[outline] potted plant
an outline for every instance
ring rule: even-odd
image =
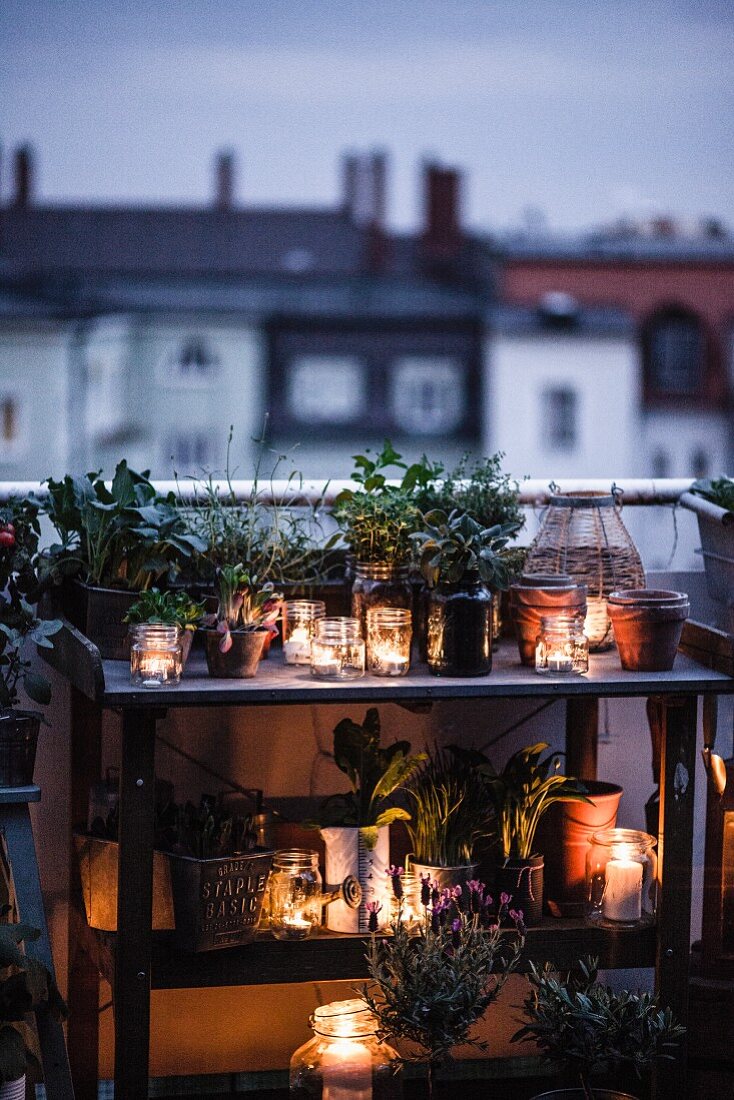
[[[379,1022],[382,1034],[408,1042],[418,1048],[418,1059],[425,1058],[428,1064],[428,1096],[432,1098],[437,1071],[448,1061],[455,1046],[468,1043],[485,1050],[487,1044],[471,1036],[472,1028],[497,998],[511,972],[517,967],[524,944],[524,927],[520,915],[512,911],[518,935],[511,939],[501,936],[499,914],[481,882],[473,881],[463,888],[441,892],[431,882],[424,882],[422,896],[424,916],[417,936],[403,920],[401,907],[391,926],[392,936],[376,938],[377,912],[374,916],[367,958],[372,985],[365,988],[362,995]],[[392,877],[397,896],[402,894],[399,869]]]
[[[67,475],[60,481],[47,479],[48,495],[42,505],[61,540],[48,549],[39,561],[46,575],[62,585],[62,602],[68,619],[98,645],[103,658],[126,659],[127,630],[123,620],[138,592],[162,580],[172,582],[179,574],[182,563],[206,547],[198,536],[187,531],[173,493],[161,498],[148,478],[148,472],[136,473],[121,460],[109,485],[97,471],[78,478]]]
[[[589,802],[585,789],[577,780],[558,773],[560,762],[558,754],[550,752],[543,760],[542,755],[550,747],[542,741],[522,749],[512,755],[501,772],[496,772],[489,760],[477,765],[478,774],[483,777],[494,812],[500,841],[502,861],[496,871],[495,888],[512,896],[516,907],[523,910],[527,924],[538,924],[542,914],[544,857],[535,851],[535,839],[538,823],[553,803],[562,799]]]
[[[204,615],[204,604],[193,600],[185,591],[160,591],[155,587],[143,591],[132,605],[124,619],[133,632],[135,625],[149,624],[177,626],[181,632],[184,665],[189,655],[195,630]]]
[[[442,511],[429,512],[423,517],[424,529],[413,536],[419,555],[421,571],[430,589],[427,623],[427,652],[429,669],[435,676],[471,676],[488,675],[492,666],[492,591],[508,587],[508,571],[500,553],[518,526],[513,524],[484,528],[470,516],[454,510],[448,516]]]
[[[0,1100],[26,1100],[26,1074],[30,1072],[41,1079],[41,1056],[35,1029],[27,1020],[27,1014],[43,1007],[58,1021],[66,1018],[66,1006],[49,971],[41,961],[24,953],[20,948],[20,943],[39,939],[40,931],[25,923],[0,924]],[[10,906],[5,906],[3,915],[7,915]]]
[[[366,636],[366,612],[369,607],[379,606],[412,608],[413,594],[409,578],[412,550],[411,537],[419,528],[420,516],[416,503],[416,489],[430,474],[425,461],[408,467],[389,441],[385,441],[383,448],[374,458],[369,453],[354,456],[355,468],[351,479],[359,488],[342,490],[337,497],[333,515],[340,527],[354,557],[355,577],[352,588],[351,614],[360,620],[363,635]],[[386,475],[390,469],[400,473],[400,482],[391,483]]]
[[[483,780],[477,771],[472,754],[456,746],[434,748],[426,755],[426,759],[414,772],[406,786],[415,812],[407,825],[412,851],[410,857],[411,870],[417,875],[430,878],[442,887],[453,887],[475,877],[478,864],[474,862],[476,842],[492,833],[491,813]]]
[[[0,786],[26,786],[32,783],[41,713],[20,707],[21,687],[31,701],[43,706],[50,702],[51,690],[49,682],[32,668],[31,661],[26,655],[26,647],[34,644],[43,648],[52,648],[51,638],[61,629],[60,620],[40,620],[33,607],[40,589],[33,561],[37,551],[39,534],[38,509],[34,502],[26,499],[14,501],[0,509]]]
[[[715,479],[700,479],[693,482],[690,491],[681,495],[680,502],[682,506],[694,512],[697,517],[708,591],[712,599],[723,606],[723,627],[734,633],[734,478],[722,476]]]
[[[205,637],[207,666],[210,676],[232,678],[251,678],[255,676],[267,636],[276,629],[275,624],[280,613],[281,599],[270,583],[259,585],[242,564],[224,565],[218,570],[216,584],[220,605],[216,614],[205,617]]]
[[[674,1021],[670,1009],[661,1007],[655,997],[645,993],[617,992],[597,980],[597,960],[589,958],[578,962],[576,968],[561,978],[550,963],[539,969],[531,962],[529,978],[532,988],[524,1006],[528,1022],[515,1033],[513,1041],[534,1041],[549,1060],[566,1066],[569,1074],[581,1087],[556,1090],[536,1096],[535,1100],[625,1100],[633,1100],[626,1093],[593,1087],[591,1081],[593,1077],[611,1070],[630,1069],[638,1076],[657,1060],[669,1057],[684,1034],[684,1029]]]
[[[409,821],[410,815],[406,809],[391,803],[391,798],[398,789],[405,785],[426,758],[425,754],[409,755],[411,745],[406,741],[396,741],[386,746],[381,745],[381,727],[378,709],[369,708],[361,725],[349,718],[342,719],[333,730],[334,763],[349,779],[351,789],[347,793],[330,796],[321,806],[317,823],[326,847],[326,878],[328,883],[340,883],[350,874],[359,880],[363,895],[359,909],[350,908],[343,900],[334,901],[327,909],[327,927],[334,931],[351,932],[365,931],[367,926],[367,903],[379,898],[379,884],[384,883],[390,859],[389,825],[394,821]]]

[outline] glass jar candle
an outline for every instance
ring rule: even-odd
[[[568,613],[541,617],[541,628],[536,640],[535,657],[535,668],[538,673],[548,673],[557,675],[572,674],[582,674],[588,672],[589,644],[579,617]]]
[[[360,625],[358,619],[347,617],[327,617],[317,621],[311,644],[311,673],[317,678],[327,680],[349,680],[359,678],[365,674],[365,644],[360,631]]]
[[[301,940],[307,938],[322,924],[322,879],[319,871],[318,852],[305,849],[286,849],[275,852],[271,873],[268,882],[268,900],[269,928],[278,940]]]
[[[351,614],[359,620],[362,633],[366,636],[368,609],[376,607],[394,607],[411,609],[413,601],[413,594],[407,565],[396,565],[385,562],[367,562],[358,560],[355,564],[355,578],[352,586],[351,603]]]
[[[657,890],[657,860],[655,851],[656,839],[649,834],[635,830],[616,828],[595,832],[590,839],[587,855],[586,875],[587,893],[587,920],[607,928],[635,927],[652,923],[655,917]]]
[[[283,651],[286,664],[299,665],[310,665],[311,649],[311,642],[316,622],[325,617],[325,601],[300,599],[285,602],[283,614]]]
[[[180,683],[183,667],[183,630],[177,625],[144,623],[130,625],[130,661],[131,683],[135,686],[151,689],[156,689],[162,686],[172,686]]]
[[[378,1022],[361,997],[323,1005],[315,1010],[310,1022],[315,1036],[296,1051],[290,1061],[290,1093],[301,1100],[400,1100],[402,1093],[400,1058],[396,1051],[377,1036]]]
[[[377,607],[367,609],[367,667],[369,672],[378,676],[401,676],[406,675],[410,667],[410,651],[412,635],[412,615],[410,609],[387,607]]]

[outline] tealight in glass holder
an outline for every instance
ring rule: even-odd
[[[130,663],[131,683],[135,686],[151,689],[180,684],[183,667],[183,631],[178,625],[143,623],[130,625],[131,648],[130,653]]]
[[[541,617],[541,630],[536,639],[535,662],[536,672],[558,675],[587,673],[589,665],[589,643],[583,629],[583,625],[578,615],[565,613]]]
[[[367,608],[367,669],[372,675],[393,677],[406,675],[410,667],[410,654],[412,634],[412,615],[409,609],[391,607]]]
[[[650,925],[655,919],[657,893],[657,859],[655,851],[656,839],[651,835],[640,831],[621,828],[612,828],[594,833],[589,842],[586,863],[586,879],[587,893],[586,916],[588,922],[612,929]]]
[[[350,680],[363,677],[365,669],[365,644],[362,638],[358,619],[349,617],[327,617],[317,621],[311,644],[311,672],[314,677],[324,680]]]
[[[322,880],[319,869],[318,852],[304,849],[288,849],[275,852],[272,869],[268,882],[269,926],[276,939],[283,940],[301,940],[307,938],[321,925],[323,908],[322,901]]]
[[[286,664],[297,665],[310,665],[311,655],[311,644],[316,622],[324,618],[326,609],[324,601],[299,599],[285,602],[283,616],[283,651]]]

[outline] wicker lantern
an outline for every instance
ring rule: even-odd
[[[607,596],[618,587],[645,587],[645,576],[640,556],[620,516],[620,491],[613,488],[609,494],[590,492],[552,496],[543,516],[539,532],[529,552],[524,568],[527,573],[566,573],[577,583],[586,585],[588,590],[585,629],[591,651],[600,651],[611,646],[613,638],[607,610]]]

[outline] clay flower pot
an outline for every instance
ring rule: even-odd
[[[205,637],[206,657],[209,675],[216,678],[253,678],[256,674],[268,633],[267,629],[244,631],[231,631],[232,646],[227,652],[222,652],[220,648],[222,634],[210,629],[202,632]]]
[[[608,609],[623,669],[633,671],[668,671],[672,669],[684,622],[689,615],[689,602],[687,594],[672,591],[652,589],[631,589],[614,592],[608,597]]]
[[[512,585],[510,591],[510,604],[522,664],[534,668],[536,640],[540,630],[542,617],[562,613],[586,615],[586,585],[577,585],[567,574],[524,574],[519,583]]]

